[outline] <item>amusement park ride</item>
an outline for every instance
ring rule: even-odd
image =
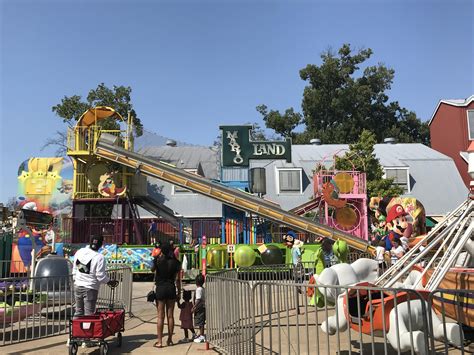
[[[224,185],[166,163],[144,156],[133,151],[133,127],[131,117],[125,119],[111,107],[96,107],[85,112],[74,127],[68,131],[68,155],[72,158],[74,170],[73,181],[72,235],[74,241],[81,243],[88,242],[82,234],[81,223],[96,212],[104,209],[115,216],[113,237],[105,243],[124,244],[144,244],[147,238],[141,233],[140,218],[137,205],[159,209],[173,218],[173,211],[167,211],[146,196],[146,182],[142,178],[146,176],[155,178],[214,199],[234,209],[278,223],[298,231],[345,242],[351,248],[365,252],[374,252],[368,241],[366,182],[365,174],[354,171],[339,171],[320,169],[314,174],[314,195],[312,200],[290,211],[285,211],[277,205],[260,197]],[[412,247],[403,257],[379,277],[375,277],[360,285],[390,288],[411,288],[424,295],[441,287],[454,288],[460,285],[443,285],[448,278],[456,280],[461,276],[472,291],[474,268],[453,268],[463,251],[474,261],[474,210],[473,189],[469,198]],[[374,311],[369,315],[351,315],[345,300],[361,296],[348,291],[348,297],[338,296],[334,300],[340,311],[321,325],[330,335],[348,326],[367,334],[381,329],[373,329],[374,325],[395,331],[388,325],[395,320],[404,326],[407,319],[422,311],[421,301],[417,304],[411,302],[411,314],[404,308],[401,294],[388,293],[382,301],[375,297],[365,306]],[[44,227],[50,224],[52,217],[46,214],[24,210],[20,217],[20,227],[31,232],[30,228],[36,224]],[[415,329],[418,323],[414,322],[413,332],[407,335],[402,334],[398,343],[387,335],[392,345],[404,351],[410,342],[408,338],[415,337],[416,351],[422,349],[423,338],[422,329]],[[234,161],[241,163],[249,159],[241,150],[238,138],[242,131],[235,130],[222,135],[229,138]],[[451,318],[458,319],[463,318],[466,325],[474,326],[474,316],[472,309],[464,315],[457,314],[454,306]],[[448,340],[455,344],[459,342],[459,327],[443,324],[449,329]],[[316,281],[317,286],[330,286],[324,282],[326,274],[339,270],[337,265],[323,271]],[[116,129],[103,129],[102,122],[112,119],[123,127]],[[469,153],[470,158],[469,171],[474,176],[474,146]],[[285,152],[284,143],[280,146],[268,145],[268,149]],[[368,260],[365,274],[371,274],[374,260]],[[393,317],[395,296],[401,316]],[[261,154],[266,145],[258,143],[254,154]],[[302,217],[309,212],[315,213],[313,218]],[[358,263],[364,263],[362,258]]]
[[[144,237],[138,233],[141,229],[136,227],[140,221],[136,204],[143,200],[143,195],[137,196],[137,183],[133,181],[139,176],[150,176],[207,196],[239,210],[244,211],[287,226],[296,230],[347,242],[348,246],[358,250],[365,251],[369,248],[366,234],[358,235],[354,231],[353,225],[363,231],[366,213],[364,200],[359,201],[355,207],[355,197],[336,210],[334,218],[330,218],[334,223],[328,225],[329,219],[314,221],[284,210],[274,204],[256,196],[223,185],[165,163],[148,158],[133,151],[133,129],[131,119],[125,120],[114,110],[108,107],[96,107],[84,113],[75,127],[68,132],[68,155],[73,159],[74,165],[73,194],[73,241],[80,230],[78,224],[95,205],[109,204],[119,216],[128,217],[127,222],[116,228],[115,240],[106,241],[110,243],[144,244]],[[334,181],[328,176],[323,177],[333,189],[336,185],[330,184],[330,181],[346,186],[347,192],[359,189],[362,196],[365,179],[362,173],[354,177],[339,174]],[[126,126],[124,129],[106,130],[101,128],[101,120],[114,119]]]
[[[461,323],[470,328],[474,326],[474,313],[472,307],[472,291],[474,287],[474,186],[472,183],[469,198],[465,201],[425,236],[418,238],[418,242],[394,264],[380,276],[376,277],[373,260],[359,259],[355,268],[348,265],[342,267],[337,265],[323,271],[315,280],[318,287],[332,285],[331,275],[338,274],[338,280],[345,279],[344,285],[370,287],[360,293],[355,289],[330,297],[340,311],[321,324],[322,330],[330,334],[334,334],[349,327],[364,334],[385,334],[391,345],[398,351],[413,350],[417,353],[425,353],[425,325],[421,320],[425,312],[429,313],[434,339],[447,341],[456,346],[461,346],[462,336]],[[470,153],[469,173],[474,177],[474,148]],[[431,298],[433,310],[429,308],[428,297],[441,287],[440,297]],[[444,323],[439,319],[437,313],[441,313],[445,317],[450,318],[459,323]],[[356,270],[363,275],[372,274],[372,280],[365,278],[364,282],[359,282]],[[422,299],[415,300],[405,289],[416,290]],[[354,304],[358,305],[365,313],[353,311]],[[387,289],[382,298],[380,288]],[[348,279],[347,274],[354,274],[354,279]],[[346,275],[340,275],[343,269]]]

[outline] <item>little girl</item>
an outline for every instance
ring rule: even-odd
[[[185,338],[180,342],[189,342],[193,339],[189,339],[189,335],[188,330],[190,330],[193,335],[192,338],[196,337],[195,336],[195,331],[193,325],[193,320],[192,311],[193,305],[190,301],[192,297],[192,293],[188,290],[183,290],[183,298],[184,302],[178,302],[178,308],[181,309],[180,314],[181,327],[184,331]]]

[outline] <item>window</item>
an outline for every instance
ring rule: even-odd
[[[180,187],[173,184],[174,194],[180,194],[189,193],[187,194],[193,193],[193,192],[185,188]],[[183,169],[186,171],[191,173],[198,174],[197,169]]]
[[[468,127],[468,139],[470,140],[474,140],[474,110],[469,110],[467,111]]]
[[[277,169],[277,179],[278,193],[302,193],[302,171],[300,167],[296,169]]]
[[[392,184],[400,186],[403,189],[404,193],[410,193],[409,175],[409,171],[408,168],[385,168],[385,178],[390,178],[394,179]]]

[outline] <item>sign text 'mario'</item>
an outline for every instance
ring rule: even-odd
[[[247,125],[242,126],[220,126],[222,133],[222,166],[249,166],[249,159],[284,159],[291,163],[291,138],[284,141],[252,141],[250,138],[250,132],[253,126]]]

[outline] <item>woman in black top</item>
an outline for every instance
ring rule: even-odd
[[[166,312],[168,323],[168,334],[167,345],[173,345],[172,339],[174,327],[174,311],[175,303],[181,290],[181,282],[180,277],[181,263],[170,254],[171,248],[168,241],[161,246],[161,252],[160,256],[154,258],[152,269],[155,273],[156,295],[157,317],[157,341],[154,346],[157,347],[162,347],[162,343],[164,322],[165,310]]]

